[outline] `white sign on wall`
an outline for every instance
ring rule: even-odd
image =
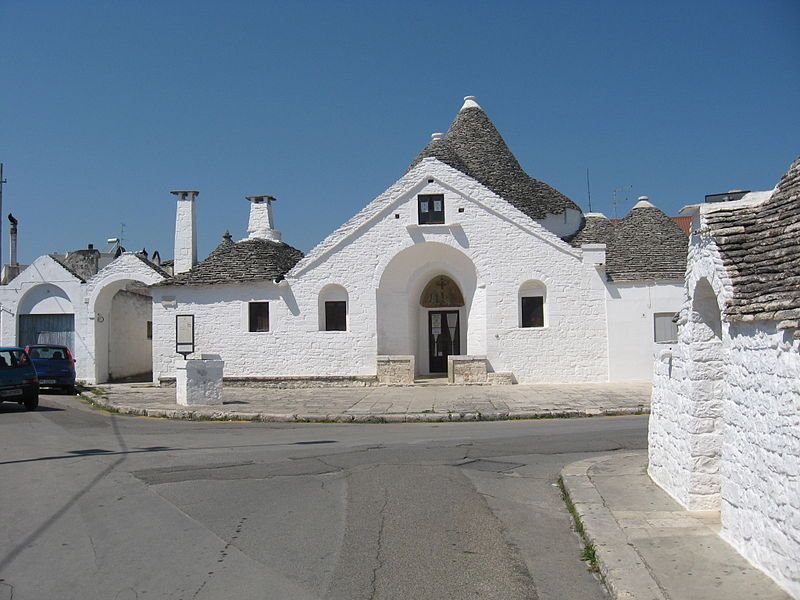
[[[176,352],[183,355],[184,359],[188,354],[192,354],[195,350],[194,325],[194,315],[176,315]]]

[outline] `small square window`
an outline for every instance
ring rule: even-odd
[[[521,327],[526,328],[539,328],[544,327],[544,298],[541,296],[533,296],[531,297],[522,297],[521,300],[522,317],[521,322]]]
[[[152,321],[147,321],[146,324],[146,339],[151,340],[153,337]]]
[[[668,343],[677,342],[678,336],[678,325],[674,321],[675,313],[654,313],[654,342],[659,343]]]
[[[444,203],[444,194],[422,194],[418,196],[419,216],[419,224],[445,224]]]
[[[249,332],[265,332],[269,331],[269,302],[249,302]]]
[[[325,331],[346,331],[347,327],[346,318],[346,301],[325,301]]]

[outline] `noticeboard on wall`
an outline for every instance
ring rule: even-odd
[[[194,322],[194,315],[176,315],[176,352],[183,355],[185,359],[188,354],[194,353],[195,349]]]

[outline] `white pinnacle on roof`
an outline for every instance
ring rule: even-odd
[[[464,103],[459,111],[462,111],[468,108],[476,108],[481,109],[480,105],[477,102],[475,96],[465,96],[464,99]]]
[[[655,208],[655,205],[650,202],[648,196],[640,196],[637,203],[633,207],[634,209],[639,208]]]

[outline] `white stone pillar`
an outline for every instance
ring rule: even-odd
[[[197,250],[195,204],[195,200],[199,193],[198,191],[178,191],[169,192],[177,197],[174,255],[174,264],[173,271],[175,275],[189,271],[197,263]]]
[[[207,358],[202,354],[200,359],[193,359],[187,360],[180,358],[175,360],[176,384],[176,403],[183,406],[202,405],[222,405],[224,361],[218,358]]]

